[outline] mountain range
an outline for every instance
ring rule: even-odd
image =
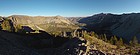
[[[121,14],[101,13],[100,14],[96,14],[92,16],[84,17],[72,17],[52,16],[35,16],[17,15],[13,15],[6,17],[4,17],[0,16],[0,22],[1,26],[0,35],[0,54],[5,54],[24,55],[75,55],[80,54],[78,55],[91,54],[95,55],[116,54],[127,54],[138,53],[138,50],[140,50],[140,47],[138,46],[129,47],[128,45],[132,45],[130,44],[121,43],[125,45],[121,46],[117,46],[117,44],[119,44],[124,41],[123,40],[127,42],[133,39],[134,35],[139,42],[140,40],[140,17],[140,13]],[[121,40],[116,44],[117,43],[114,44],[110,43],[112,39],[111,40],[112,36],[115,40],[112,41]],[[136,43],[137,41],[137,40],[135,41]],[[101,36],[103,35],[104,37]],[[135,51],[137,52],[132,52]],[[12,32],[11,30],[12,28]],[[117,35],[117,39],[116,37]]]
[[[127,40],[133,39],[131,38],[135,36],[139,39],[137,40],[140,40],[140,33],[139,28],[140,30],[140,23],[139,25],[140,19],[139,20],[140,16],[140,13],[123,14],[119,14],[118,16],[118,14],[104,13],[99,13],[101,14],[96,14],[92,16],[86,17],[70,17],[54,16],[47,17],[43,16],[36,16],[32,17],[34,16],[18,15],[14,15],[7,17],[7,18],[11,20],[14,25],[14,26],[19,25],[24,26],[28,26],[34,30],[41,30],[49,32],[61,32],[68,31],[66,32],[70,31],[69,32],[73,30],[73,31],[82,27],[84,27],[91,31],[93,31],[99,34],[107,34],[109,36],[115,35],[119,37],[121,37]],[[79,26],[81,24],[86,24],[83,26],[84,25]],[[2,20],[3,20],[2,16],[1,19]]]
[[[132,38],[132,37],[136,36],[138,39],[139,41],[140,39],[140,30],[139,32],[140,28],[140,23],[139,25],[140,19],[140,13],[123,14],[119,14],[119,15],[117,14],[105,13],[99,13],[101,14],[97,14],[92,16],[80,18],[78,18],[76,19],[75,17],[76,22],[81,23],[83,23],[87,25],[83,27],[85,27],[91,31],[95,31],[96,33],[103,34],[112,35],[110,36],[115,35],[117,35],[115,36],[121,37],[127,40],[131,40]],[[74,18],[70,19],[73,20],[73,19]],[[74,22],[75,24],[75,21]]]

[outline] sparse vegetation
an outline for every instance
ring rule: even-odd
[[[135,49],[140,47],[137,46],[139,45],[136,37],[133,38],[132,41],[129,42],[131,42],[129,47],[129,44],[123,42],[125,41],[123,39],[116,36],[113,36],[109,39],[108,40],[105,34],[101,35],[98,35],[93,32],[90,32],[82,31],[83,33],[83,38],[89,41],[90,45],[94,45],[99,46],[95,48],[102,50],[100,51],[105,51],[107,54],[109,51],[113,51],[111,52],[116,51],[113,53],[118,54],[125,54],[123,53],[127,54],[125,53],[129,54],[129,53],[133,54],[137,54],[138,52],[139,51]],[[108,46],[113,46],[111,47],[106,47]],[[106,43],[101,42],[103,41]],[[95,39],[98,38],[98,40]]]

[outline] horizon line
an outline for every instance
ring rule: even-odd
[[[104,14],[114,14],[118,15],[127,14],[136,13],[140,13],[140,12],[127,12],[119,13],[107,12],[101,12],[97,13],[94,13],[90,15],[78,16],[69,16],[57,15],[35,15],[23,14],[16,14],[4,15],[0,15],[2,17],[7,17],[15,15],[19,15],[26,16],[31,16],[35,17],[38,16],[51,17],[56,16],[69,17],[84,17],[93,16],[94,15],[103,13]]]

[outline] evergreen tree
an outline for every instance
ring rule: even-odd
[[[104,35],[104,41],[107,42],[108,41],[105,33]]]
[[[131,39],[129,42],[130,46],[133,46],[133,43]]]
[[[114,44],[113,37],[111,37],[109,42],[112,44]]]
[[[95,36],[95,33],[93,32],[91,32],[91,36]]]
[[[119,43],[119,45],[123,46],[124,45],[123,40],[121,37],[119,40],[120,45]]]
[[[10,31],[11,33],[12,30],[12,26],[11,28],[10,21],[7,19],[3,21],[1,25],[2,26],[2,30]]]
[[[116,36],[115,37],[114,35],[113,40],[115,46],[118,40]]]
[[[104,41],[104,36],[102,35],[100,35],[100,38],[98,38]]]
[[[133,38],[133,41],[132,41],[134,45],[138,45],[138,41],[135,35]]]
[[[118,40],[116,36],[114,36],[110,38],[110,41],[107,41],[114,45],[117,45],[117,42]]]
[[[114,41],[118,41],[118,40],[116,36],[114,36]]]
[[[138,45],[138,41],[135,35],[132,40],[130,40],[129,44],[132,46],[137,46]]]
[[[116,46],[117,44],[118,48],[121,48],[124,44],[123,43],[123,39],[121,37],[116,43]]]

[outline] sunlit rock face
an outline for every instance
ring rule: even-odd
[[[12,15],[14,16],[10,16],[10,18],[8,19],[10,19],[16,24],[40,24],[53,23],[59,23],[72,24],[70,21],[61,16],[51,16],[53,17],[49,16],[51,17],[39,16],[33,16],[35,17],[30,16],[16,15]]]
[[[11,15],[13,16],[9,16],[8,19],[10,19],[12,22],[14,26],[19,25],[23,26],[27,26],[34,30],[41,30],[49,32],[64,32],[74,30],[78,28],[78,26],[77,26],[73,23],[71,22],[67,19],[61,16],[32,16],[18,15]]]

